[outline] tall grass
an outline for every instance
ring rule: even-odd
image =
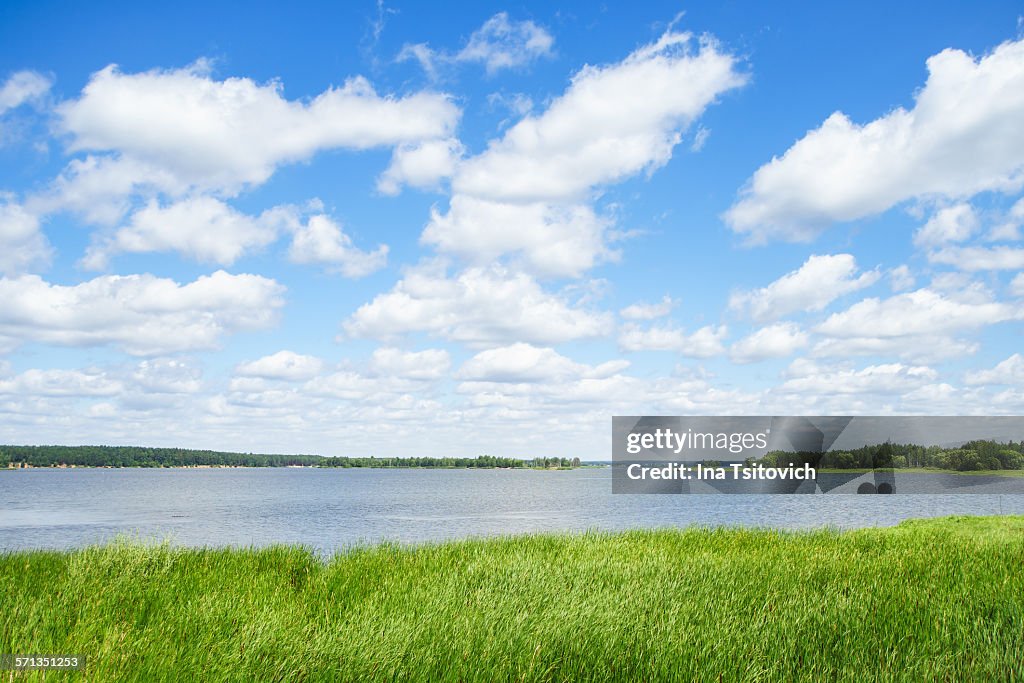
[[[80,677],[96,681],[230,680],[287,681],[413,680],[418,681],[616,681],[1024,680],[1024,518],[952,518],[904,523],[895,528],[803,533],[726,529],[530,536],[408,547],[389,545],[351,550],[325,561],[303,548],[190,549],[122,543],[70,552],[18,552],[0,556],[0,653],[85,653],[90,660],[84,673],[48,673],[49,681]]]

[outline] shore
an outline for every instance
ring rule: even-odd
[[[364,466],[348,468],[330,467],[315,465],[282,465],[260,466],[230,465],[184,465],[151,467],[141,466],[111,466],[63,465],[41,466],[27,465],[0,467],[0,471],[71,469],[95,470],[100,469],[181,469],[185,470],[198,469],[319,469],[335,470],[356,469],[372,469],[393,470],[398,469],[421,470],[482,470],[537,471],[570,471],[580,469],[604,469],[612,466],[611,462],[606,463],[586,463],[571,467],[521,467],[517,468],[501,467],[447,467],[397,466],[375,467]],[[815,468],[817,473],[848,474],[863,474],[875,471],[902,474],[933,474],[975,476],[994,476],[1016,478],[1024,477],[1024,470],[957,470],[916,467],[904,468]]]
[[[0,652],[85,654],[87,680],[413,680],[417,681],[572,680],[1012,680],[1024,677],[1024,573],[1024,517],[954,517],[906,522],[892,528],[791,533],[766,530],[703,529],[527,536],[415,546],[384,545],[350,550],[325,561],[304,548],[192,549],[122,543],[68,552],[14,552],[0,555]]]

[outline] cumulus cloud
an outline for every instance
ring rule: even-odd
[[[961,270],[970,272],[996,270],[1017,270],[1024,269],[1024,248],[1018,248],[1003,246],[987,248],[987,247],[971,246],[973,247],[957,247],[947,248],[932,252],[927,256],[930,262],[951,265]]]
[[[618,338],[618,346],[625,351],[671,351],[687,357],[706,358],[722,354],[724,350],[723,341],[728,331],[725,326],[705,326],[690,334],[679,328],[669,324],[656,325],[646,328],[630,323],[624,327]]]
[[[186,284],[150,275],[104,276],[75,285],[52,284],[35,275],[25,275],[15,278],[0,278],[0,300],[7,302],[0,309],[0,340],[5,338],[15,343],[30,341],[69,346],[91,346],[112,344],[133,355],[153,355],[187,350],[217,348],[223,337],[236,332],[266,328],[276,320],[276,312],[283,304],[283,287],[271,279],[249,274],[234,275],[218,271]]]
[[[161,192],[174,197],[185,196],[189,184],[162,168],[130,158],[95,155],[88,155],[80,159],[72,159],[46,190],[27,198],[25,204],[33,213],[44,214],[67,211],[77,214],[91,225],[114,226],[124,218],[133,207],[132,195],[137,193],[152,197]]]
[[[181,359],[171,358],[154,358],[140,361],[132,371],[130,384],[136,389],[147,393],[164,394],[193,394],[198,392],[202,389],[201,373],[200,369]]]
[[[831,337],[844,338],[870,337],[879,338],[945,334],[974,329],[997,323],[1024,318],[1024,311],[1013,305],[996,301],[962,301],[926,288],[896,295],[886,299],[874,298],[864,299],[844,311],[834,313],[815,328],[817,332]]]
[[[447,351],[443,349],[429,349],[417,352],[388,347],[384,347],[374,350],[370,360],[370,368],[376,375],[412,380],[436,380],[445,376],[451,365],[451,360]]]
[[[915,278],[907,265],[902,265],[890,270],[889,274],[891,287],[894,292],[900,292],[912,288],[916,282]]]
[[[465,412],[476,420],[484,420],[500,429],[511,423],[529,424],[534,432],[543,424],[558,433],[568,430],[578,440],[581,434],[599,430],[609,414],[711,414],[757,412],[761,394],[719,389],[705,378],[683,373],[668,377],[640,378],[622,373],[614,361],[593,366],[541,351],[536,357],[557,373],[544,378],[519,364],[519,353],[509,353],[506,357],[489,359],[481,363],[479,379],[467,379],[458,385],[457,392],[467,398],[472,407]]]
[[[1018,123],[1024,116],[1024,40],[1005,42],[990,53],[976,58],[960,50],[947,49],[927,59],[928,80],[917,94],[913,109],[898,108],[866,124],[860,126],[840,111],[833,114],[818,128],[809,132],[784,153],[758,169],[724,217],[729,226],[755,243],[776,239],[799,241],[809,240],[836,221],[850,221],[881,213],[905,200],[934,198],[965,199],[983,191],[1014,191],[1024,182],[1024,129]]]
[[[377,186],[378,191],[386,195],[397,195],[403,186],[407,185],[420,189],[437,189],[441,181],[452,176],[458,161],[464,153],[463,146],[457,139],[449,138],[397,146],[393,153],[391,163],[378,179]]]
[[[977,352],[979,344],[975,341],[958,337],[998,323],[1024,319],[1024,310],[1011,303],[995,300],[989,289],[959,273],[948,273],[935,277],[929,287],[902,293],[886,298],[868,298],[830,316],[812,329],[826,338],[815,345],[811,354],[817,357],[844,357],[854,355],[894,356],[919,362],[930,362],[971,355]]]
[[[423,393],[423,382],[391,376],[369,376],[363,373],[347,369],[343,369],[311,379],[301,387],[301,394],[373,405],[382,409],[381,413],[391,420],[402,420],[400,413],[411,405],[430,405],[436,413],[439,406],[433,401],[414,395]]]
[[[659,303],[651,304],[640,302],[632,304],[620,310],[619,315],[626,320],[651,320],[668,315],[677,304],[670,296],[665,295]]]
[[[312,356],[299,354],[286,350],[282,350],[273,354],[251,361],[239,364],[235,369],[234,374],[239,377],[246,377],[271,380],[294,381],[308,380],[320,373],[324,367],[324,362],[319,358]]]
[[[897,357],[914,362],[929,363],[965,357],[975,354],[980,347],[978,343],[953,337],[943,334],[909,334],[904,336],[888,337],[858,336],[852,337],[823,339],[813,346],[811,355],[817,358],[847,358],[855,356]]]
[[[360,307],[342,326],[350,337],[390,338],[409,332],[425,332],[431,335],[476,346],[499,345],[513,341],[549,344],[602,336],[611,329],[611,316],[576,307],[567,299],[544,291],[538,283],[526,273],[510,271],[498,265],[487,268],[470,268],[451,278],[439,268],[424,267],[410,270],[392,289]]]
[[[585,378],[596,379],[610,377],[629,367],[629,362],[622,360],[611,361],[595,366],[578,363],[550,348],[538,347],[524,342],[483,351],[468,360],[455,375],[462,380],[493,382],[541,382],[560,381],[570,378],[580,379]]]
[[[344,233],[339,225],[324,215],[316,215],[309,218],[305,225],[299,225],[294,228],[293,240],[289,250],[289,259],[295,263],[325,265],[347,277],[358,278],[369,274],[385,266],[389,249],[387,245],[379,245],[374,251],[364,251],[354,246],[351,237]]]
[[[729,351],[730,359],[734,362],[744,364],[772,358],[776,358],[788,356],[807,345],[809,336],[794,323],[779,323],[762,328],[733,344]]]
[[[357,77],[347,80],[342,87],[331,87],[308,102],[285,99],[280,82],[259,84],[248,78],[213,79],[207,62],[199,62],[187,68],[127,74],[112,65],[94,73],[78,98],[58,106],[61,129],[70,136],[70,151],[115,152],[131,162],[151,166],[169,174],[175,185],[230,192],[266,181],[278,165],[309,159],[318,151],[335,148],[362,149],[450,137],[459,118],[459,110],[444,94],[421,92],[399,98],[379,95],[365,78]]]
[[[433,245],[443,252],[456,253],[475,266],[489,263],[508,253],[519,255],[516,265],[543,275],[578,277],[600,262],[617,260],[619,254],[607,245],[607,232],[612,220],[596,213],[592,207],[580,204],[564,205],[541,203],[507,203],[458,195],[452,198],[447,214],[434,210],[422,237],[423,242]]]
[[[110,377],[104,372],[98,369],[78,370],[51,369],[47,370],[31,369],[8,379],[0,379],[0,395],[63,397],[84,397],[113,396],[122,392],[124,388],[122,383]]]
[[[876,270],[865,272],[859,275],[855,258],[849,254],[812,255],[800,268],[785,275],[763,288],[755,290],[735,293],[730,299],[730,308],[749,314],[753,319],[759,321],[774,320],[794,312],[809,311],[820,311],[837,298],[872,285],[879,279],[880,273]]]
[[[738,60],[707,38],[695,45],[691,34],[668,32],[655,42],[641,47],[619,63],[585,67],[575,75],[567,90],[538,115],[523,118],[479,155],[463,160],[456,168],[452,179],[453,195],[447,213],[435,211],[423,234],[423,242],[475,262],[507,254],[517,255],[524,266],[546,275],[577,276],[593,265],[617,255],[609,246],[611,222],[590,205],[598,188],[643,172],[650,173],[668,162],[684,131],[721,95],[744,84],[748,77],[738,70]]]
[[[1002,215],[1001,221],[994,226],[990,232],[988,239],[995,241],[1001,240],[1016,241],[1021,239],[1020,229],[1024,222],[1024,198],[1020,198],[1003,217]]]
[[[271,209],[256,217],[249,216],[212,197],[193,197],[167,205],[161,205],[155,200],[132,215],[128,224],[118,229],[111,235],[101,238],[89,248],[83,262],[86,267],[97,269],[105,268],[110,257],[119,253],[140,253],[172,251],[201,262],[222,265],[231,265],[246,252],[263,247],[274,241],[287,218],[280,209]]]
[[[0,115],[23,104],[36,101],[43,97],[52,88],[52,79],[33,71],[24,70],[13,73],[0,87]]]
[[[1020,273],[1014,277],[1010,285],[1011,294],[1018,297],[1024,297],[1024,273]]]
[[[1024,357],[1020,353],[1015,353],[991,369],[967,372],[965,376],[965,382],[969,385],[1024,385]]]
[[[800,361],[791,365],[789,370],[790,378],[779,387],[781,392],[807,393],[824,395],[833,394],[855,395],[860,394],[896,394],[918,388],[935,381],[939,374],[933,369],[926,366],[911,366],[895,363],[868,366],[860,370],[848,368],[821,366],[809,361]]]
[[[458,193],[509,201],[565,200],[584,197],[597,185],[617,181],[642,171],[652,171],[668,162],[681,133],[721,95],[744,84],[748,77],[737,70],[737,59],[710,40],[703,40],[695,51],[691,34],[667,32],[655,43],[642,46],[621,62],[605,66],[587,66],[574,76],[568,89],[540,115],[529,116],[510,128],[501,139],[492,141],[485,153],[464,162],[452,183]]]
[[[334,220],[323,214],[310,215],[304,224],[300,209],[288,205],[276,206],[254,216],[242,213],[221,200],[210,196],[193,196],[165,205],[152,198],[145,207],[134,212],[125,225],[95,236],[82,262],[86,268],[105,269],[111,257],[121,253],[175,252],[193,260],[225,266],[276,241],[283,233],[291,233],[292,239],[288,254],[293,263],[325,265],[348,277],[362,277],[386,265],[388,246],[380,245],[373,251],[360,250]]]
[[[927,223],[914,234],[914,243],[921,247],[934,247],[944,245],[951,242],[963,242],[977,232],[980,222],[976,212],[970,204],[963,203],[941,209],[927,221]]]
[[[48,264],[52,254],[52,249],[48,241],[40,230],[39,218],[20,205],[0,194],[0,274],[9,275],[22,272],[35,266]]]

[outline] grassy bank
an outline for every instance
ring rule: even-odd
[[[1022,680],[1024,674],[1024,517],[921,520],[886,529],[804,533],[733,530],[641,531],[618,534],[519,537],[404,548],[385,546],[349,551],[326,562],[301,549],[193,550],[121,544],[72,552],[25,552],[0,556],[0,652],[88,654],[88,680],[423,680],[503,681],[508,680],[810,680]],[[49,673],[49,681],[81,676]]]

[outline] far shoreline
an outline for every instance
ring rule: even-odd
[[[613,466],[613,462],[586,462],[576,466],[542,467],[524,466],[520,467],[436,466],[395,465],[379,466],[352,466],[296,465],[191,465],[152,466],[74,465],[37,466],[24,464],[17,466],[0,467],[0,472],[24,470],[233,470],[241,469],[252,470],[330,470],[334,471],[351,470],[373,470],[377,471],[398,470],[477,471],[521,471],[544,472],[607,469]],[[816,468],[817,473],[832,474],[864,474],[874,472],[885,472],[895,474],[935,474],[977,477],[986,476],[1010,478],[1024,478],[1024,470],[956,470],[916,467],[912,468]]]

